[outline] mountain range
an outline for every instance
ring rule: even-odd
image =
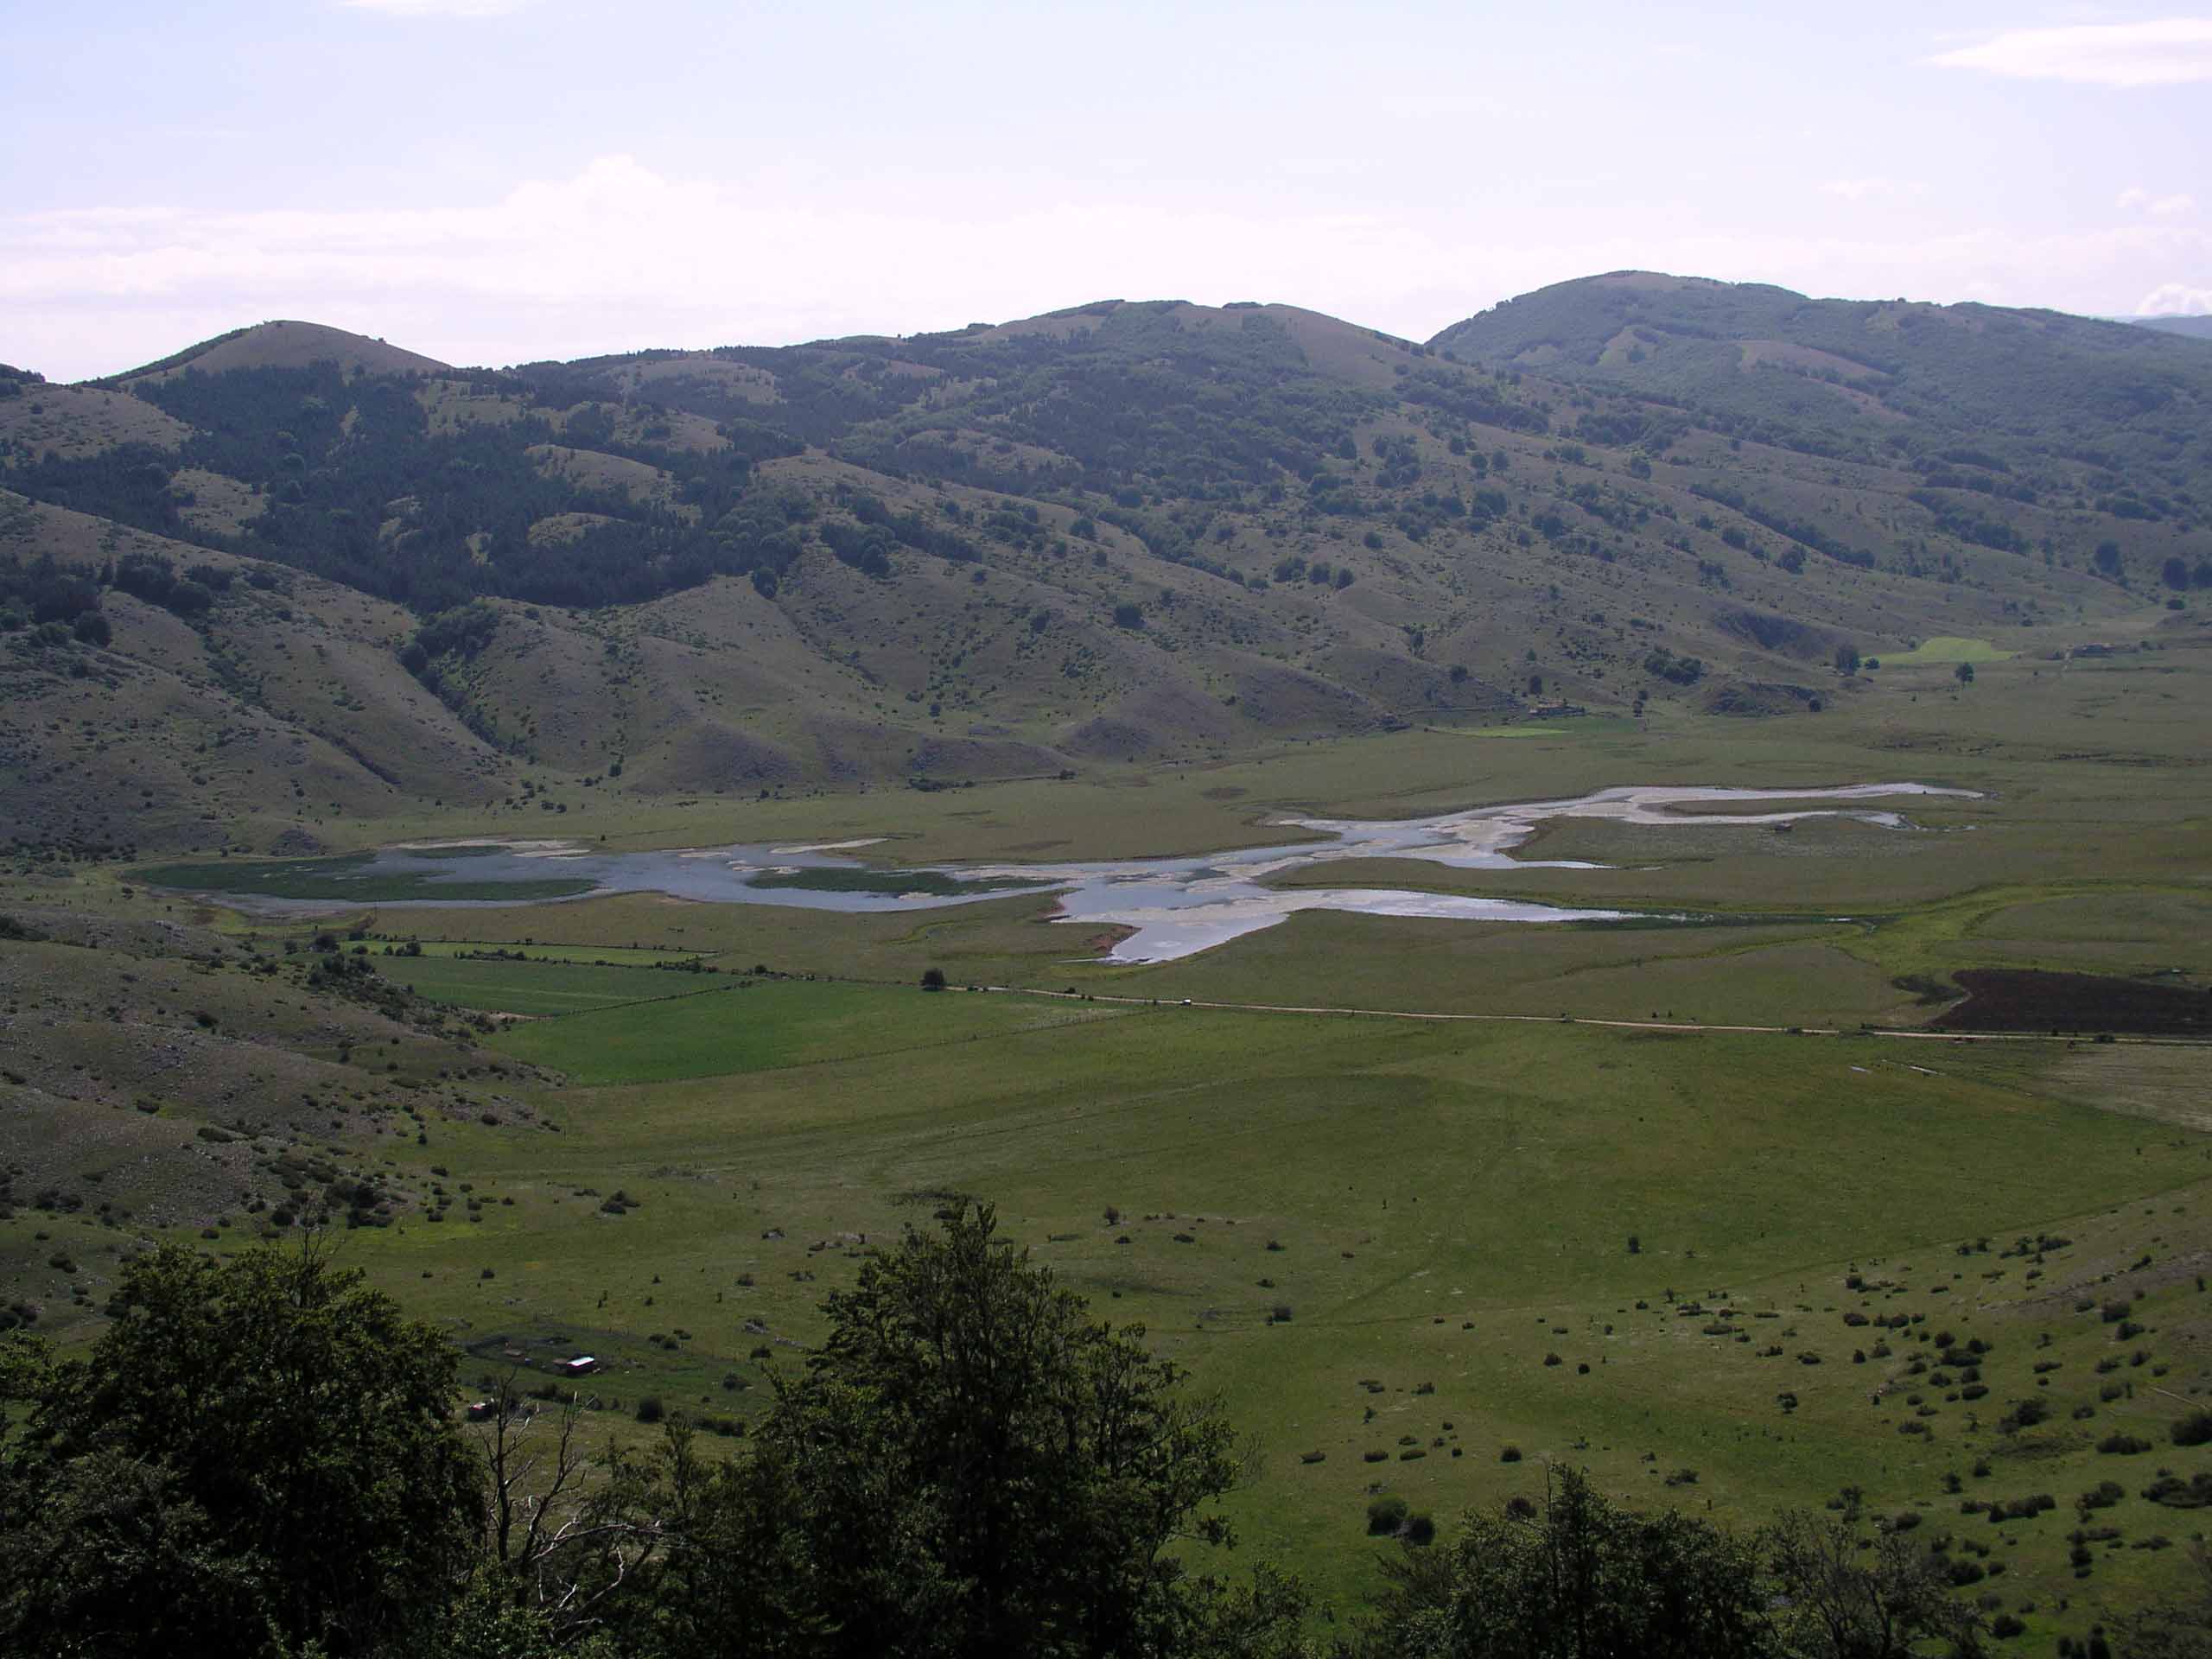
[[[2152,327],[1984,306],[1815,300],[1772,287],[1622,271],[1540,289],[1415,342],[1290,305],[1108,301],[943,334],[458,368],[375,340],[296,321],[239,329],[122,376],[69,386],[0,366],[0,835],[61,848],[311,849],[335,820],[521,810],[557,785],[658,797],[974,781],[1222,755],[1416,722],[1494,722],[1557,703],[1617,715],[1803,715],[1863,690],[1835,662],[1936,636],[2077,635],[2191,602],[2212,578],[2212,343]]]

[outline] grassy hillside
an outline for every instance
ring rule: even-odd
[[[372,339],[315,323],[281,320],[231,331],[152,363],[111,378],[105,384],[127,385],[135,382],[170,378],[192,369],[207,374],[246,369],[302,369],[328,361],[348,374],[404,375],[439,372],[448,366],[431,358]]]
[[[2202,315],[2187,316],[2159,315],[2134,317],[2125,320],[2135,325],[2191,339],[2212,340],[2212,316]]]
[[[1815,300],[1777,288],[1627,270],[1560,284],[1503,303],[1438,334],[1433,347],[1481,364],[1512,363],[1576,382],[1676,398],[1700,418],[1729,417],[1747,435],[1757,431],[1870,459],[1885,453],[1948,465],[2045,493],[2074,493],[2094,480],[2085,469],[2140,469],[2175,487],[2188,486],[2212,463],[2202,446],[2202,415],[2212,396],[2212,357],[2161,333],[2052,312],[1904,302]],[[1972,447],[1981,453],[1944,455],[1945,447]],[[2011,480],[2012,461],[2032,475]]]
[[[0,829],[22,840],[73,835],[197,850],[361,845],[398,820],[452,808],[556,818],[594,804],[1059,776],[1171,760],[1210,764],[1285,743],[1427,724],[1490,726],[1556,705],[1649,721],[1663,710],[1735,723],[1837,710],[1871,692],[1854,662],[1907,656],[1935,639],[1987,657],[2132,640],[2212,584],[2205,429],[2212,362],[2187,340],[2050,314],[1809,301],[1777,290],[1625,273],[1529,295],[1420,346],[1294,307],[1109,302],[957,333],[454,371],[375,341],[292,322],[239,331],[94,390],[0,374],[0,652],[13,690]],[[123,686],[144,687],[165,717],[133,727]],[[266,786],[279,749],[312,773]]]

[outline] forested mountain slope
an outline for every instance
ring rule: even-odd
[[[531,773],[690,793],[1035,774],[1439,720],[1500,717],[1553,698],[1624,714],[1656,698],[1718,713],[1795,711],[1855,693],[1832,661],[1940,634],[2098,626],[2212,586],[2212,349],[2157,332],[2037,312],[1807,301],[1779,290],[1629,273],[1548,289],[1459,324],[1426,347],[1290,306],[1106,302],[953,334],[454,370],[382,343],[296,322],[245,329],[99,386],[61,387],[0,368],[0,642],[2,831],[16,837],[192,846],[297,844],[322,817],[513,799]]]
[[[2126,320],[2136,326],[2202,340],[2212,340],[2212,315],[2158,315],[2133,317]]]

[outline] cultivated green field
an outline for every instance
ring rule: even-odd
[[[692,994],[716,982],[682,970],[641,966],[603,966],[561,961],[514,963],[427,955],[378,963],[385,976],[431,1002],[459,1007],[527,1015],[547,1015]]]
[[[1923,640],[1911,650],[1891,654],[1882,659],[1885,666],[1916,666],[1928,664],[1978,664],[2007,659],[2018,653],[1999,648],[1986,639],[1951,636],[1937,636]]]

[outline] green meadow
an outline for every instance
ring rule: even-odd
[[[592,883],[577,878],[545,878],[525,881],[471,880],[415,871],[369,871],[370,855],[356,854],[332,858],[226,861],[143,867],[130,873],[135,880],[172,891],[228,894],[246,893],[274,899],[349,903],[387,903],[425,900],[464,901],[491,899],[518,900],[568,897],[588,892]],[[426,855],[451,862],[474,855],[479,849],[431,849]]]
[[[458,1208],[348,1236],[352,1253],[499,1368],[512,1347],[541,1363],[574,1347],[601,1355],[603,1421],[621,1435],[643,1395],[740,1421],[775,1368],[803,1363],[821,1296],[849,1278],[858,1252],[963,1192],[995,1203],[1008,1230],[1108,1317],[1141,1322],[1250,1435],[1257,1474],[1234,1505],[1251,1548],[1285,1560],[1348,1602],[1370,1585],[1360,1509],[1375,1489],[1441,1513],[1526,1489],[1546,1458],[1587,1463],[1611,1487],[1749,1521],[1857,1485],[1869,1504],[1957,1525],[1950,1474],[1985,1497],[2088,1487],[2124,1463],[2094,1449],[2115,1431],[2163,1444],[2205,1305],[2191,1275],[2159,1269],[2212,1197],[2212,1138],[2178,1122],[2179,1075],[2147,1084],[2151,1116],[2097,1109],[2101,1061],[2140,1064],[2133,1048],[1905,1042],[1872,1036],[1732,1035],[1230,1012],[799,982],[754,984],[528,1022],[493,1039],[511,1058],[565,1072],[534,1131],[435,1121],[423,1157],[469,1185]],[[2069,1576],[2063,1516],[1987,1529],[2012,1568],[2007,1593],[2118,1598],[2156,1576],[2158,1552],[2117,1553],[2082,1582]],[[2099,1313],[2112,1275],[2149,1254],[2130,1289],[2150,1331],[2118,1344]],[[2133,1500],[2110,1516],[2133,1539],[2183,1531],[2186,1520]],[[1942,1375],[1938,1335],[1986,1342],[1976,1383]],[[2055,1421],[2014,1433],[1997,1427],[2011,1402],[2041,1393]]]
[[[1015,890],[958,906],[871,915],[621,894],[552,904],[386,908],[358,893],[344,918],[238,912],[117,871],[8,880],[100,925],[179,925],[296,964],[334,931],[388,982],[472,1019],[461,1039],[347,1032],[247,979],[51,944],[10,996],[72,1045],[50,1090],[91,1092],[119,995],[171,1010],[218,1085],[189,1109],[170,1071],[99,1107],[83,1212],[0,1218],[0,1276],[22,1295],[56,1251],[113,1249],[99,1210],[164,1155],[205,1184],[216,1249],[266,1227],[194,1151],[193,1110],[228,1123],[288,1043],[308,1056],[236,1173],[288,1156],[371,1171],[401,1198],[388,1224],[345,1231],[345,1255],[463,1345],[469,1382],[592,1351],[594,1433],[637,1444],[647,1397],[734,1433],[822,1332],[818,1306],[872,1245],[972,1194],[1103,1317],[1140,1323],[1247,1433],[1251,1476],[1230,1502],[1248,1551],[1297,1568],[1347,1618],[1377,1582],[1363,1505],[1386,1493],[1438,1516],[1541,1488],[1547,1462],[1586,1464],[1609,1494],[1756,1525],[1786,1506],[1851,1502],[1976,1564],[2034,1653],[2181,1583],[2200,1516],[2145,1498],[2159,1471],[2203,1466],[2168,1430],[2212,1388],[2212,1123],[2203,1046],[2133,1039],[1956,1040],[1926,1030],[1969,968],[2049,968],[2201,988],[2212,981],[2212,833],[2202,746],[2212,683],[2191,637],[2090,660],[1987,657],[1971,687],[1929,668],[1853,680],[1826,713],[1763,721],[1557,721],[1494,744],[1436,729],[1082,779],[702,805],[585,822],[610,848],[889,837],[865,855],[890,866],[1195,852],[1293,840],[1283,817],[1414,815],[1643,781],[1800,786],[1912,779],[1975,793],[1897,801],[1901,828],[1819,817],[1791,827],[1554,820],[1497,870],[1360,859],[1292,872],[1283,886],[1410,887],[1652,912],[1635,925],[1502,926],[1309,912],[1180,962],[1106,961],[1115,931],[1057,924],[1052,895]],[[1986,1506],[2049,1493],[2052,1510],[1991,1522]],[[2110,1479],[2123,1495],[2084,1522],[2075,1500]],[[92,1329],[89,1289],[48,1325]],[[9,1155],[30,1165],[41,1119],[26,1118]]]
[[[1053,1030],[1096,1017],[1086,1005],[920,992],[888,998],[880,991],[859,987],[739,981],[724,988],[636,1002],[588,1018],[538,1023],[503,1034],[497,1046],[518,1059],[558,1071],[582,1084],[651,1084],[825,1064],[855,1058],[915,1054],[938,1047]]]
[[[1646,780],[1783,785],[1911,778],[1977,794],[1898,802],[1907,829],[1813,818],[1785,833],[1696,821],[1656,828],[1556,820],[1521,855],[1611,867],[1458,871],[1412,861],[1352,861],[1295,872],[1294,885],[1414,887],[1700,916],[1699,923],[1503,928],[1312,912],[1183,962],[1120,966],[1034,894],[900,917],[619,899],[406,918],[423,936],[498,933],[581,948],[648,942],[715,954],[723,989],[512,1025],[493,1046],[567,1080],[534,1096],[555,1132],[434,1122],[428,1155],[474,1181],[480,1208],[358,1236],[363,1256],[492,1359],[581,1344],[611,1356],[603,1420],[619,1435],[648,1391],[706,1417],[741,1420],[775,1367],[802,1363],[821,1296],[851,1274],[858,1252],[960,1192],[977,1195],[1103,1316],[1140,1322],[1249,1433],[1256,1473],[1234,1503],[1248,1548],[1295,1566],[1348,1612],[1376,1582],[1363,1505],[1379,1491],[1441,1516],[1540,1485],[1546,1459],[1587,1464],[1608,1491],[1749,1523],[1857,1488],[1867,1507],[1959,1538],[2038,1649],[2171,1583],[2195,1519],[2140,1497],[2158,1466],[2183,1466],[2165,1427],[2207,1382],[2204,1207],[2212,1195],[2201,1048],[1913,1040],[1955,969],[1997,964],[2212,979],[2212,836],[2201,808],[2202,652],[2053,666],[1989,652],[1977,682],[1862,679],[1833,715],[1752,723],[1565,721],[1493,745],[1435,730],[1146,776],[1143,787],[1046,784],[759,806],[724,823],[733,839],[889,834],[883,859],[1102,856],[1273,842],[1287,813],[1392,816]],[[2110,1478],[2126,1489],[2085,1573],[2073,1558],[2074,1498]],[[1449,1022],[1184,1007],[1184,1001],[1517,1017]],[[1574,1023],[1600,1019],[1831,1027],[1843,1035],[1631,1030]],[[1995,1523],[1960,1505],[2050,1491],[2057,1510]],[[1133,1004],[965,991],[969,983],[1137,999]],[[2006,1427],[2022,1399],[2049,1402],[2044,1421]],[[913,988],[937,965],[955,989]]]
[[[459,1007],[532,1016],[565,1014],[643,1001],[696,994],[715,981],[680,969],[645,966],[607,966],[559,960],[518,963],[435,955],[378,961],[383,976],[431,1002]]]
[[[1999,648],[1986,639],[1953,636],[1937,636],[1924,639],[1910,650],[1885,656],[1881,659],[1885,666],[1913,666],[1929,664],[1980,664],[2005,660],[2018,653]]]

